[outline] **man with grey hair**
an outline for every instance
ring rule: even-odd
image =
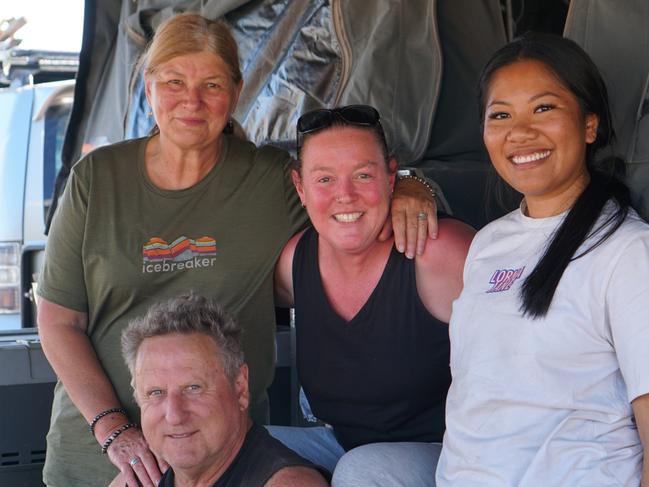
[[[176,486],[317,487],[329,485],[314,466],[270,436],[265,428],[253,424],[249,416],[248,370],[241,347],[241,329],[214,301],[195,295],[185,295],[152,306],[145,316],[132,322],[122,334],[122,351],[131,375],[135,398],[141,410],[141,426],[146,440],[160,463],[167,462],[170,466],[158,485],[163,487]],[[133,468],[121,473],[111,485],[138,485],[132,470],[151,469],[153,460],[134,457],[129,461]]]

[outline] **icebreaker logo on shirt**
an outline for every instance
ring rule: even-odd
[[[142,273],[149,273],[172,272],[172,271],[207,267],[214,265],[217,253],[216,243],[213,238],[206,236],[195,239],[182,236],[169,243],[160,237],[153,237],[143,245],[143,258]]]
[[[489,282],[493,286],[485,292],[489,293],[508,291],[513,284],[522,274],[525,268],[525,266],[517,269],[500,269],[495,271]]]

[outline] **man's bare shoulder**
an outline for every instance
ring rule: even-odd
[[[287,467],[280,470],[271,477],[265,485],[265,487],[326,487],[330,485],[321,474],[316,469],[312,468],[299,466],[300,467]]]

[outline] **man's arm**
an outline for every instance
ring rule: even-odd
[[[280,470],[276,473],[266,482],[265,487],[326,487],[330,485],[316,469],[307,467],[287,467]]]

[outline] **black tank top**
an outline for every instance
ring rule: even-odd
[[[410,441],[439,442],[443,438],[445,400],[450,383],[448,326],[436,319],[426,310],[417,293],[414,262],[393,249],[378,284],[365,304],[351,321],[345,321],[331,307],[325,295],[318,264],[318,234],[310,227],[298,242],[293,261],[293,277],[296,326],[298,375],[316,417],[332,426],[339,442],[347,450],[360,445],[376,442]]]
[[[232,463],[220,478],[211,487],[263,487],[270,478],[282,468],[299,466],[317,469],[327,478],[322,469],[315,466],[310,462],[304,459],[270,435],[265,428],[254,424],[246,435],[243,445]],[[158,487],[174,487],[174,471],[169,467],[159,482]]]

